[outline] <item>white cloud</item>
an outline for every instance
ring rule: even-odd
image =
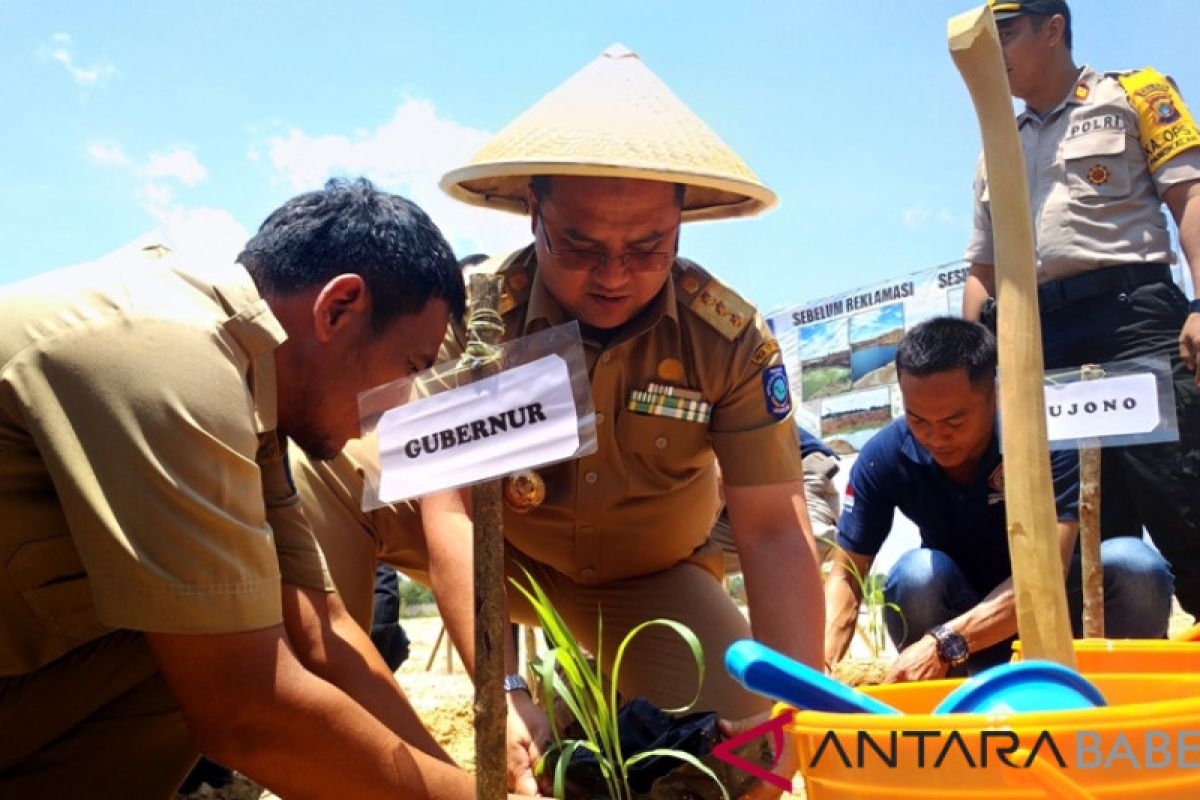
[[[902,217],[903,224],[911,231],[918,231],[927,227],[932,223],[943,226],[955,225],[956,221],[952,212],[944,208],[934,211],[921,204],[903,210]]]
[[[147,162],[141,170],[142,174],[151,179],[175,179],[188,186],[193,186],[207,178],[207,171],[200,163],[193,152],[180,146],[167,151],[151,153]]]
[[[190,187],[207,180],[208,172],[191,149],[187,146],[177,145],[166,150],[152,152],[143,160],[135,162],[126,155],[119,143],[111,141],[96,141],[86,145],[86,152],[93,162],[102,166],[111,166],[123,168],[144,179],[148,185],[153,184],[169,192],[163,181],[176,181]]]
[[[221,262],[232,262],[250,237],[247,231],[227,210],[206,207],[190,208],[168,205],[149,209],[159,224],[159,230],[174,249],[183,254],[195,256],[199,259]]]
[[[932,213],[926,208],[919,206],[906,209],[903,213],[903,220],[904,224],[909,230],[916,231],[923,227],[932,217]]]
[[[51,36],[51,46],[45,50],[47,56],[52,60],[62,65],[77,83],[83,86],[93,86],[103,83],[117,71],[114,65],[106,62],[96,63],[86,67],[77,63],[72,49],[72,41],[70,35],[59,31]]]
[[[440,227],[460,256],[474,252],[499,253],[529,242],[529,222],[520,216],[469,206],[446,195],[437,185],[443,173],[464,163],[493,136],[489,132],[470,128],[440,117],[430,101],[409,98],[398,106],[392,118],[373,130],[358,130],[350,136],[328,133],[314,135],[293,128],[283,136],[269,138],[265,145],[267,162],[275,169],[277,176],[298,191],[316,189],[331,176],[365,176],[386,190],[398,192],[420,205]]]
[[[205,259],[231,261],[240,251],[249,237],[245,228],[226,210],[207,207],[189,208],[176,199],[175,184],[191,187],[207,179],[208,173],[193,151],[184,146],[175,146],[165,150],[152,152],[143,160],[131,160],[117,142],[92,142],[86,148],[88,156],[98,165],[122,169],[139,180],[135,194],[138,203],[158,224],[154,236],[170,245],[179,252]]]
[[[87,150],[88,155],[95,163],[106,166],[128,166],[130,162],[128,158],[124,153],[119,144],[102,142],[95,142],[88,145]]]

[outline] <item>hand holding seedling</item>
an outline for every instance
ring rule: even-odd
[[[507,767],[509,788],[520,795],[534,797],[540,796],[534,768],[543,751],[543,745],[551,741],[552,737],[549,721],[545,712],[536,705],[528,693],[521,690],[509,692],[507,698],[508,713],[507,730]]]

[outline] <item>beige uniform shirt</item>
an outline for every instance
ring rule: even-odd
[[[52,273],[0,289],[0,607],[0,676],[27,673],[116,628],[179,633],[211,633],[261,629],[281,621],[280,577],[314,588],[332,586],[288,478],[275,423],[274,349],[285,339],[283,330],[240,265],[197,271],[179,264],[174,256],[157,259],[140,250],[126,250],[98,262]]]
[[[415,501],[395,503],[368,511],[361,510],[366,473],[378,474],[378,444],[372,439],[350,441],[339,457],[326,461],[311,460],[291,442],[289,453],[296,488],[347,611],[365,629],[370,629],[374,599],[375,563],[379,560],[403,572],[409,577],[429,587],[429,555],[419,509]]]
[[[728,485],[759,485],[802,479],[803,472],[790,414],[779,420],[768,411],[762,373],[780,362],[779,350],[754,308],[693,263],[679,258],[662,292],[606,346],[585,340],[584,346],[596,414],[598,449],[594,454],[539,470],[548,490],[542,506],[522,515],[506,509],[505,539],[520,551],[585,585],[656,572],[677,563],[706,541],[719,509],[715,463],[718,459]],[[499,269],[503,277],[502,311],[508,340],[568,321],[539,278],[532,246],[509,256]],[[699,422],[629,411],[630,392],[646,389],[651,382],[698,391],[712,407],[711,420]],[[456,358],[461,352],[461,331],[451,330],[442,358]]]
[[[1171,186],[1200,178],[1200,147],[1184,151],[1150,173],[1141,144],[1137,116],[1119,79],[1084,67],[1075,90],[1043,119],[1027,109],[1017,119],[1027,175],[1033,217],[1038,280],[1043,282],[1109,266],[1140,263],[1172,263],[1174,259],[1161,196]],[[964,257],[970,262],[994,264],[992,223],[986,175],[981,157],[975,180],[974,228]]]
[[[594,584],[656,572],[682,561],[707,540],[719,507],[714,463],[719,458],[725,479],[730,485],[756,485],[803,479],[803,470],[790,414],[780,420],[768,412],[762,373],[781,362],[778,347],[751,306],[690,261],[678,260],[663,292],[606,347],[585,341],[597,425],[598,447],[596,454],[538,470],[547,483],[547,497],[540,507],[523,515],[505,508],[505,540],[524,553],[581,583]],[[372,547],[377,558],[427,582],[428,557],[419,512],[412,504],[398,504],[369,512],[360,511],[365,471],[377,471],[377,446],[368,440],[353,442],[336,458],[323,464],[295,458],[296,485],[348,605],[357,619],[369,618],[373,568],[364,553]],[[532,247],[503,259],[502,312],[508,341],[567,321],[536,273]],[[652,382],[699,390],[712,406],[711,421],[704,423],[641,414],[626,409],[629,393]],[[451,329],[440,360],[456,359],[461,352],[462,330]]]

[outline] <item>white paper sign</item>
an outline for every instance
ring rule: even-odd
[[[1139,373],[1045,387],[1045,395],[1049,441],[1055,441],[1121,435],[1142,434],[1153,430],[1160,424],[1159,405],[1155,376],[1150,373]]]
[[[548,355],[525,365],[505,370],[491,377],[384,412],[377,426],[381,454],[380,499],[388,503],[420,496],[439,490],[470,484],[571,457],[579,447],[577,413],[566,360],[557,355]]]

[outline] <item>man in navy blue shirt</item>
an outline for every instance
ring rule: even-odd
[[[943,316],[923,323],[907,333],[897,350],[896,365],[906,413],[867,442],[852,469],[839,525],[837,550],[825,590],[827,618],[826,659],[833,664],[845,654],[856,624],[862,590],[853,575],[866,575],[889,533],[897,508],[920,530],[921,546],[904,554],[888,573],[883,596],[901,612],[884,611],[889,634],[900,653],[886,681],[937,679],[964,665],[970,673],[1007,660],[1017,628],[1006,529],[1002,462],[996,430],[996,343],[990,332],[977,323]],[[1113,638],[1156,638],[1166,634],[1174,583],[1166,560],[1137,537],[1117,537],[1102,543],[1106,633]],[[1057,451],[1051,457],[1060,544],[1073,623],[1079,636],[1081,601],[1078,556],[1073,557],[1077,532],[1078,460],[1074,451]]]

